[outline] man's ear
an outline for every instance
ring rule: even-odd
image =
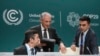
[[[30,41],[34,39],[32,38],[30,38]]]

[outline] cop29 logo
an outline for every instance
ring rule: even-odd
[[[74,27],[79,25],[79,21],[80,15],[79,13],[71,12],[70,11],[67,17],[67,20],[66,20],[69,24],[70,26]],[[99,15],[97,14],[84,14],[81,16],[87,16],[91,19],[97,21],[95,20],[99,20]],[[99,23],[95,22],[93,22],[92,21],[91,26],[99,26]]]
[[[5,9],[3,12],[3,19],[6,24],[11,25],[19,25],[23,20],[23,14],[21,10],[10,9],[10,10]]]
[[[69,25],[73,27],[77,26],[79,23],[79,18],[80,18],[79,14],[74,12],[70,12],[68,16],[67,17],[67,22],[69,22]]]

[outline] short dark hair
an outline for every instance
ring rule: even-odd
[[[87,21],[88,23],[89,25],[91,21],[89,17],[87,16],[83,16],[78,20],[81,21]]]
[[[27,30],[25,33],[25,38],[23,42],[23,44],[27,43],[31,40],[29,39],[32,38],[34,39],[34,36],[33,38],[34,34],[38,34],[39,33],[35,30]]]

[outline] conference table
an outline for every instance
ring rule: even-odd
[[[100,56],[100,54],[98,55],[79,55],[79,48],[76,48],[76,51],[72,51],[70,47],[65,48],[67,49],[67,52],[65,53],[60,52],[62,51],[56,52],[37,52],[37,55],[34,56]],[[24,56],[22,55],[13,55],[13,52],[0,52],[0,56]],[[99,54],[100,52],[100,46],[99,48]],[[26,56],[28,55],[23,55]]]

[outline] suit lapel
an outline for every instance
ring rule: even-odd
[[[38,28],[39,32],[38,30],[40,36],[40,40],[42,37],[41,25],[39,25]],[[52,38],[52,30],[49,28],[48,27],[49,38]]]
[[[77,44],[75,45],[79,46],[79,45],[80,33],[82,32],[78,32],[76,40],[78,41],[76,42]]]
[[[22,54],[27,55],[28,53],[27,54],[27,49],[25,45],[24,44],[21,48],[21,50],[20,50]]]
[[[39,24],[38,29],[40,39],[42,39],[42,35],[41,26]]]
[[[89,40],[89,35],[90,29],[89,29],[85,37],[85,43],[83,44],[87,45]]]
[[[49,29],[51,28],[48,28],[49,38],[52,38],[52,32],[50,31],[53,31]]]

